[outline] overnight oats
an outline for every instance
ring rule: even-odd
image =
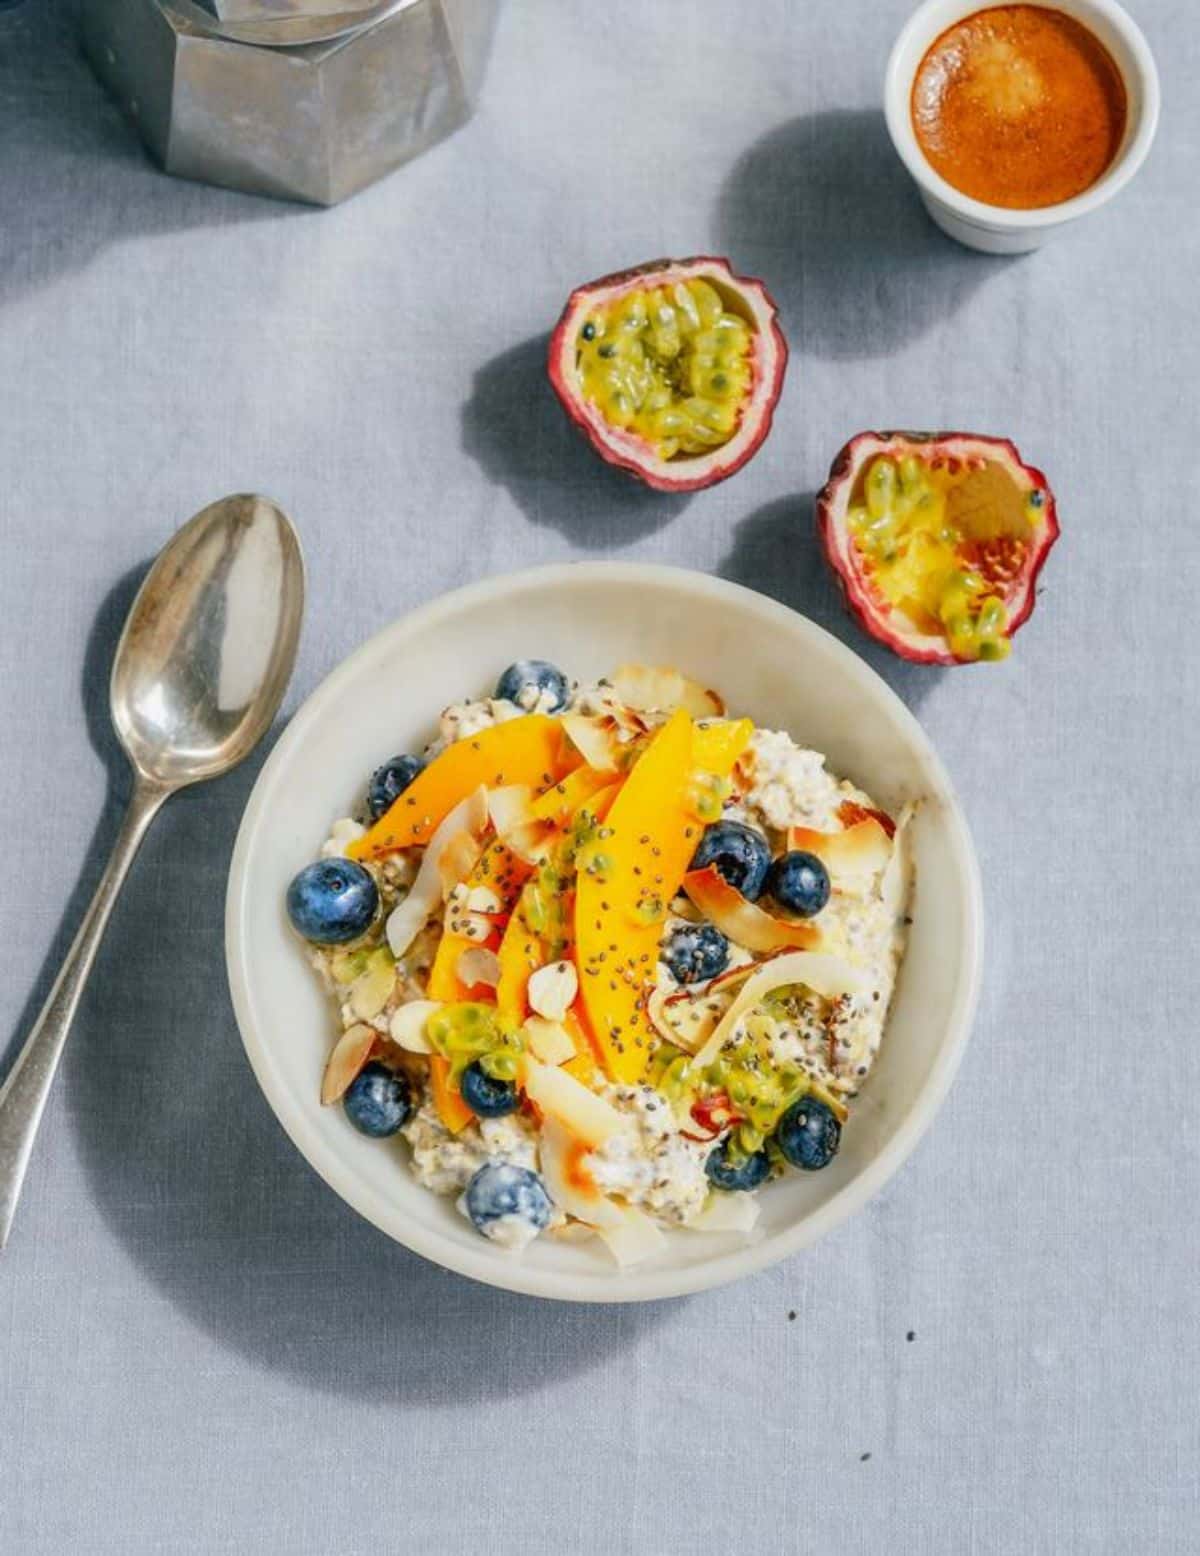
[[[400,1139],[410,1170],[430,1192],[450,1196],[480,1234],[515,1252],[539,1236],[601,1240],[624,1266],[652,1257],[672,1227],[753,1235],[759,1187],[776,1175],[824,1169],[837,1152],[848,1109],[879,1051],[904,940],[909,888],[906,812],[892,817],[788,735],[727,714],[720,697],[674,671],[626,665],[595,685],[574,685],[552,664],[523,660],[504,671],[491,698],[449,706],[427,750],[390,758],[370,777],[360,817],[335,820],[317,858],[292,880],[287,910],[337,1008],[339,1035],[327,1062],[320,1094],[365,1135]]]

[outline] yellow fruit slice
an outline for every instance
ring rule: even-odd
[[[581,977],[581,1000],[595,1048],[611,1077],[627,1085],[643,1078],[657,1037],[647,1015],[647,997],[654,980],[663,920],[688,868],[703,829],[697,808],[704,803],[696,782],[697,770],[725,779],[754,730],[748,719],[696,730],[688,714],[680,709],[659,729],[634,767],[609,811],[603,833],[589,849],[590,858],[581,857],[575,908],[576,957]]]
[[[430,1072],[431,1094],[437,1112],[445,1127],[453,1134],[459,1134],[476,1116],[463,1099],[459,1090],[450,1083],[450,1062],[439,1054],[431,1054],[430,1059]]]
[[[375,859],[402,848],[425,844],[452,808],[481,786],[489,789],[524,784],[542,791],[578,767],[581,759],[564,735],[558,720],[540,715],[530,715],[501,723],[451,744],[426,767],[368,832],[351,843],[347,851],[355,859]]]
[[[561,826],[566,824],[586,800],[614,783],[613,772],[600,771],[588,766],[580,766],[536,796],[530,808],[530,819],[534,821],[549,821]]]
[[[609,1074],[623,1083],[635,1083],[644,1073],[655,1038],[645,1012],[646,987],[653,980],[662,922],[698,842],[700,824],[689,808],[688,793],[693,764],[693,728],[690,716],[680,709],[660,728],[632,770],[607,817],[603,833],[580,860],[575,912],[575,937],[583,1006],[595,1045]]]
[[[693,731],[693,759],[696,768],[722,777],[728,776],[739,756],[744,752],[754,731],[754,724],[748,719],[716,722]]]

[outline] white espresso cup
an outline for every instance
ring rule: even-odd
[[[898,36],[887,65],[884,92],[885,119],[895,149],[915,181],[930,216],[947,235],[973,249],[1000,255],[1031,251],[1112,199],[1132,178],[1145,160],[1156,132],[1160,110],[1160,88],[1157,68],[1143,32],[1116,0],[1045,0],[1044,8],[1058,11],[1081,23],[1105,46],[1122,75],[1128,103],[1124,137],[1112,162],[1097,181],[1072,199],[1041,208],[1017,209],[986,204],[959,191],[935,170],[921,150],[912,121],[911,98],[915,75],[930,45],[948,28],[994,3],[990,0],[924,0]]]

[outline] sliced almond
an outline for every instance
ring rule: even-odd
[[[559,1022],[532,1015],[525,1021],[524,1026],[530,1052],[544,1064],[557,1066],[567,1062],[576,1055],[576,1045],[567,1029]]]
[[[499,958],[494,951],[478,946],[472,946],[460,954],[455,970],[458,979],[468,990],[480,984],[495,988],[499,983],[502,969]]]
[[[389,1025],[390,1036],[397,1045],[411,1053],[428,1054],[433,1051],[426,1034],[426,1025],[430,1017],[441,1008],[440,1002],[431,1000],[414,1000],[400,1006],[392,1013]]]
[[[347,1002],[351,1012],[357,1020],[367,1022],[373,1020],[383,1009],[395,989],[396,966],[386,950],[380,949],[371,954],[364,972],[350,987]]]
[[[538,968],[529,979],[527,995],[530,1008],[538,1015],[552,1021],[561,1021],[577,997],[579,988],[578,975],[573,962],[560,960]]]
[[[330,1055],[324,1072],[321,1089],[321,1103],[328,1105],[339,1100],[364,1066],[378,1037],[378,1033],[371,1027],[362,1023],[356,1023],[344,1031]]]

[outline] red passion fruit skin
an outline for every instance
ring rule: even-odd
[[[788,347],[777,321],[778,307],[761,281],[735,274],[725,257],[696,256],[683,259],[659,259],[585,283],[571,293],[552,335],[548,353],[548,377],[566,413],[601,458],[661,492],[691,492],[717,484],[737,472],[754,456],[768,435],[787,366]],[[626,292],[696,279],[706,280],[725,296],[736,298],[752,326],[752,382],[738,427],[726,443],[704,454],[662,459],[643,437],[611,424],[584,394],[577,367],[576,340],[589,312]]]
[[[1040,518],[1019,569],[1010,577],[1000,579],[1009,618],[1005,634],[1010,640],[1035,609],[1037,578],[1060,532],[1055,499],[1043,472],[1024,462],[1012,440],[961,432],[864,431],[851,438],[834,458],[826,484],[817,495],[815,509],[818,540],[841,588],[848,611],[866,632],[902,658],[917,663],[949,666],[977,662],[952,653],[944,636],[926,633],[895,609],[873,587],[861,553],[855,545],[847,521],[852,494],[862,472],[879,454],[900,458],[912,452],[935,468],[938,461],[972,463],[986,461],[1002,466],[1023,493],[1041,492]]]

